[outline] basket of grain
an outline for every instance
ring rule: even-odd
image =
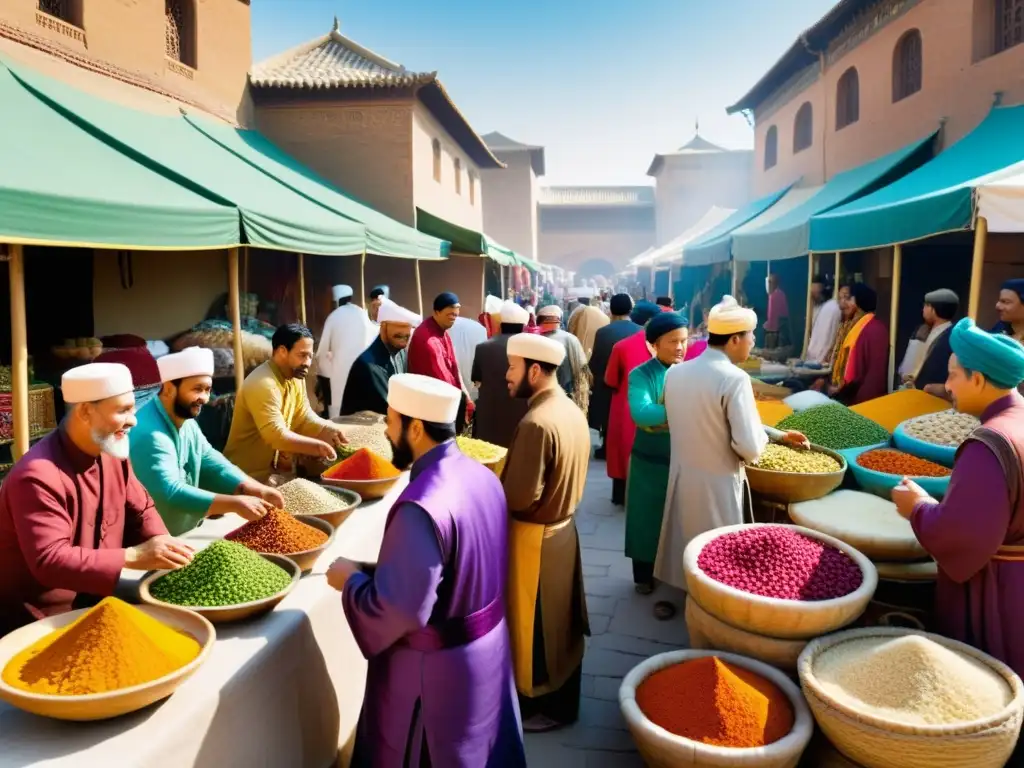
[[[461,451],[467,456],[477,461],[490,469],[500,478],[505,465],[508,452],[507,448],[469,437],[461,436],[456,438],[456,442]]]
[[[685,617],[691,648],[720,650],[735,653],[758,660],[786,672],[796,671],[798,657],[809,641],[781,639],[757,634],[733,627],[708,613],[692,598],[686,599]]]
[[[658,654],[640,663],[625,676],[619,690],[619,707],[645,764],[654,768],[679,768],[685,766],[707,766],[765,768],[795,768],[813,733],[813,721],[797,686],[784,673],[758,661],[734,654],[699,650],[687,650]]]
[[[874,627],[836,633],[810,642],[798,661],[798,672],[804,695],[822,731],[845,755],[869,768],[997,768],[1006,764],[1017,743],[1024,711],[1024,684],[1008,666],[968,645],[933,634],[905,629]]]
[[[313,518],[325,521],[336,530],[362,502],[361,496],[356,492],[349,489],[326,487],[304,479],[294,479],[277,487],[284,499],[284,510],[302,519]]]
[[[745,524],[718,528],[695,537],[686,547],[683,558],[684,575],[688,594],[707,612],[731,626],[757,634],[782,639],[805,640],[843,627],[855,621],[865,610],[877,587],[877,572],[871,561],[853,547],[835,538],[810,529],[797,526],[766,524]]]
[[[812,445],[809,451],[802,451],[774,443],[768,445],[756,464],[747,465],[745,471],[751,491],[766,499],[783,503],[792,503],[820,498],[831,492],[842,483],[847,467],[847,461],[837,452],[820,446]]]

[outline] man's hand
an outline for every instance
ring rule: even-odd
[[[125,550],[125,568],[137,570],[173,570],[184,566],[190,563],[194,555],[194,551],[190,546],[167,535],[158,535],[138,546],[130,547]]]
[[[334,448],[347,444],[347,441],[339,428],[332,425],[324,427],[318,435],[318,439]]]
[[[356,563],[343,557],[339,557],[330,565],[326,573],[327,581],[330,586],[339,592],[343,591],[345,585],[350,577],[361,570]]]
[[[841,388],[835,385],[829,385],[827,393],[830,397],[834,397],[839,391]]]
[[[785,431],[781,438],[782,442],[789,447],[800,450],[808,450],[810,447],[810,442],[804,434],[797,431]]]
[[[936,383],[925,385],[923,392],[949,401],[949,397],[944,384],[937,384]]]
[[[316,440],[317,445],[316,446],[317,451],[316,455],[323,459],[330,461],[335,461],[337,457],[337,454],[333,446],[322,440]]]
[[[930,501],[932,497],[917,484],[908,478],[904,477],[899,485],[893,488],[891,492],[891,497],[900,515],[906,519],[910,519],[917,504],[922,501]]]
[[[284,499],[282,494],[275,488],[263,484],[251,479],[240,484],[239,493],[248,496],[264,500],[275,508],[280,509],[284,508]]]
[[[260,497],[246,495],[230,496],[226,506],[226,511],[232,512],[238,515],[247,521],[254,521],[259,519],[275,508],[272,503]]]

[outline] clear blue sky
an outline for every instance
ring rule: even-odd
[[[641,184],[653,181],[644,175],[654,154],[673,150],[693,137],[695,118],[699,118],[701,135],[726,147],[752,147],[752,132],[742,116],[727,116],[724,109],[747,91],[803,30],[820,18],[835,0],[481,0],[390,0],[384,3],[335,0],[257,0],[252,3],[253,60],[257,61],[328,32],[336,14],[344,35],[413,71],[437,71],[450,95],[479,134],[497,130],[517,140],[545,146],[547,173],[542,184]]]

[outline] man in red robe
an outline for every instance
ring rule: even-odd
[[[456,423],[457,432],[461,434],[468,420],[472,418],[474,407],[460,373],[452,340],[448,332],[459,316],[461,307],[458,297],[454,293],[446,292],[435,297],[432,316],[424,321],[414,332],[408,348],[408,372],[441,380],[461,390],[463,395]]]
[[[123,567],[137,570],[174,569],[190,562],[193,549],[169,536],[149,494],[135,476],[128,458],[128,433],[136,423],[132,377],[126,365],[94,362],[65,372],[61,389],[69,411],[59,428],[35,445],[17,462],[0,489],[0,636],[37,619],[71,610],[78,597],[112,595]]]

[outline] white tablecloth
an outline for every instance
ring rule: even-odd
[[[203,666],[165,702],[115,720],[91,723],[70,723],[31,716],[0,701],[0,768],[21,768],[25,766],[131,768],[321,768],[348,763],[365,684],[366,663],[353,640],[342,609],[340,595],[328,586],[323,573],[336,556],[374,563],[378,556],[388,509],[409,480],[406,472],[384,500],[363,503],[338,529],[334,543],[288,597],[269,615],[241,624],[218,625],[216,646]],[[186,538],[201,547],[244,522],[231,515],[206,523]],[[125,571],[118,591],[130,600],[142,573]]]

